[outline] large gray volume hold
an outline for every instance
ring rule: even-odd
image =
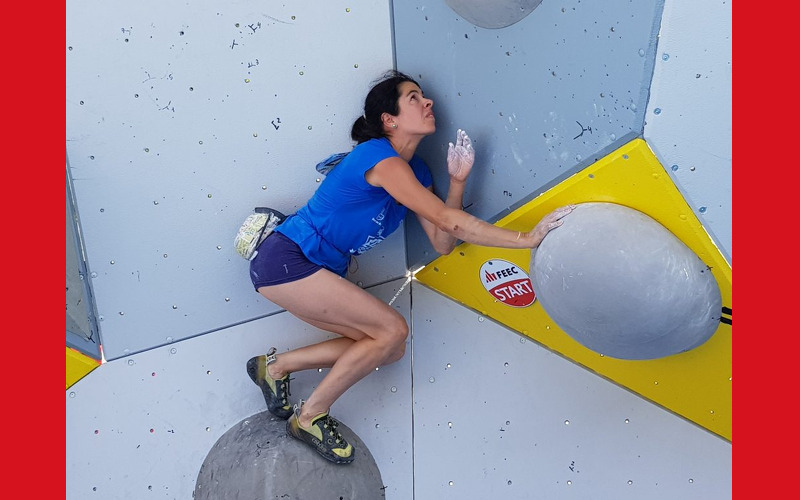
[[[541,4],[542,0],[445,0],[446,4],[454,11],[469,22],[479,27],[491,29],[498,29],[507,27],[520,21],[528,15]]]
[[[345,465],[335,464],[326,460],[305,444],[288,436],[286,432],[286,421],[277,418],[265,411],[242,420],[222,435],[209,452],[199,471],[193,496],[195,500],[247,499],[252,500],[295,499],[311,500],[352,499],[384,499],[385,494],[379,470],[374,459],[363,442],[345,425],[340,423],[339,429],[343,436],[355,447],[356,455],[354,462]]]
[[[580,204],[563,219],[563,225],[549,233],[531,256],[530,275],[537,298],[549,316],[571,337],[589,349],[614,358],[637,360],[658,358],[690,350],[706,342],[715,332],[719,324],[722,304],[718,285],[709,268],[693,251],[662,225],[644,213],[618,204],[593,202]]]

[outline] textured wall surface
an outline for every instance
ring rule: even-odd
[[[728,262],[732,262],[732,2],[696,2],[689,0],[669,0],[665,4],[645,125],[644,136],[711,235]]]
[[[414,334],[403,359],[368,376],[347,392],[331,410],[364,441],[379,468],[388,500],[421,500],[502,498],[512,500],[545,499],[720,500],[731,498],[731,444],[486,318],[415,282],[401,293],[393,306],[408,319],[413,295]],[[245,373],[246,359],[274,344],[281,351],[330,337],[285,312],[105,363],[66,391],[67,500],[104,499],[191,498],[201,466],[217,440],[240,421],[264,411],[264,398]],[[322,375],[312,371],[293,374],[292,399],[307,397]],[[376,296],[387,301],[400,289],[403,279],[371,289]]]
[[[237,422],[264,409],[263,399],[244,371],[245,360],[275,345],[280,351],[327,337],[259,298],[249,286],[246,264],[231,249],[234,230],[253,206],[265,204],[290,213],[317,188],[316,160],[350,147],[348,132],[370,82],[397,58],[398,69],[411,73],[435,101],[439,131],[419,150],[432,167],[439,191],[446,189],[445,150],[459,126],[469,131],[479,155],[464,204],[477,216],[494,219],[642,133],[666,165],[679,165],[672,178],[729,254],[730,208],[718,187],[730,182],[730,153],[725,157],[725,108],[691,115],[688,107],[729,94],[730,3],[699,8],[684,0],[607,1],[546,0],[522,20],[502,30],[486,30],[465,22],[441,0],[381,2],[213,2],[205,0],[174,4],[145,0],[132,4],[86,0],[67,3],[67,152],[86,244],[89,281],[96,297],[107,361],[67,390],[67,498],[189,498],[201,464],[218,437]],[[394,304],[413,326],[409,350],[403,360],[370,376],[350,389],[332,410],[370,446],[390,499],[469,498],[474,494],[527,500],[535,490],[547,498],[644,498],[725,499],[731,496],[731,444],[415,282]],[[403,232],[363,257],[352,279],[369,286],[405,273]],[[409,227],[410,263],[427,263],[434,257],[413,221]],[[300,373],[293,385],[294,398],[306,397],[318,380],[318,373]],[[400,289],[403,279],[369,288],[387,302]],[[689,93],[681,81],[689,75],[696,80]],[[722,135],[699,139],[712,130]]]
[[[283,312],[208,334],[106,362],[66,391],[66,498],[70,500],[104,499],[191,499],[201,467],[218,439],[241,421],[264,411],[266,407],[261,391],[247,376],[245,365],[250,357],[264,353],[273,345],[281,352],[328,339],[333,335],[310,327],[288,313]],[[366,445],[379,468],[387,499],[406,500],[413,498],[412,357],[409,353],[401,361],[382,368],[358,383],[334,404],[330,413],[346,424]],[[398,293],[406,280],[396,280],[370,289],[380,300],[389,301],[397,294],[393,307],[410,322],[410,285]],[[292,404],[307,398],[324,374],[312,370],[293,374],[291,384]],[[308,450],[305,460],[325,460]],[[412,341],[409,337],[407,352],[411,352]],[[283,478],[288,484],[299,478]],[[317,476],[310,481],[325,480]],[[258,457],[258,449],[250,451]]]
[[[656,0],[636,1],[581,2],[576,0],[546,1],[517,23],[502,29],[484,29],[467,22],[441,1],[417,0],[394,3],[397,68],[418,78],[424,92],[436,101],[437,133],[423,141],[420,151],[433,164],[443,161],[448,141],[453,141],[457,127],[467,130],[476,145],[476,161],[464,201],[468,212],[485,219],[495,220],[511,208],[529,199],[637,135],[641,135],[662,3]],[[409,224],[410,264],[427,263],[435,257],[417,224]],[[446,192],[447,176],[444,169],[433,172],[437,189]]]
[[[66,97],[67,152],[84,234],[90,280],[95,292],[105,356],[111,359],[276,312],[276,308],[255,294],[249,282],[246,262],[233,252],[232,239],[241,222],[254,206],[268,205],[289,214],[305,202],[321,180],[313,165],[333,152],[350,150],[349,128],[360,113],[369,83],[393,64],[389,5],[385,3],[328,1],[309,3],[197,1],[167,4],[151,0],[132,3],[85,0],[67,4]],[[404,275],[402,231],[361,260],[352,279],[367,285]]]
[[[91,340],[96,334],[92,327],[92,318],[89,300],[84,280],[85,271],[83,267],[83,260],[78,242],[78,230],[72,208],[72,202],[69,190],[67,190],[65,211],[66,219],[66,260],[68,264],[66,268],[66,328],[69,340],[70,331],[75,337],[79,337],[75,342],[87,347],[92,344]],[[94,354],[95,348],[87,352]]]
[[[521,500],[533,499],[620,500],[721,500],[731,498],[731,444],[651,403],[481,315],[444,298],[418,284],[413,289],[414,341],[414,396],[415,500],[475,499],[498,498]]]

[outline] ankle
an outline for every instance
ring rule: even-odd
[[[313,420],[326,412],[322,411],[306,411],[304,407],[300,414],[298,417],[298,422],[300,426],[306,429],[310,427]]]
[[[267,372],[270,377],[274,380],[279,380],[283,378],[287,375],[287,372],[283,371],[277,366],[277,362],[266,365]]]

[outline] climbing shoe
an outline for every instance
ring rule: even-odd
[[[327,413],[323,413],[314,418],[308,428],[301,427],[298,420],[300,409],[299,405],[295,405],[295,411],[286,424],[287,432],[290,436],[306,443],[326,459],[337,464],[344,464],[351,463],[354,459],[354,447],[346,441],[338,431],[339,422]]]
[[[267,354],[251,358],[247,363],[247,372],[249,376],[261,389],[263,394],[269,411],[275,416],[284,420],[288,418],[292,415],[292,408],[288,400],[290,393],[290,379],[288,374],[280,379],[273,379],[270,376],[266,367],[276,361],[276,350],[273,346]]]

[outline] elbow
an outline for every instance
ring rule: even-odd
[[[443,245],[439,244],[441,245],[436,245],[434,246],[434,250],[441,255],[449,255],[455,247],[455,245]]]
[[[438,254],[443,255],[449,255],[453,250],[456,247],[457,239],[451,235],[445,232],[440,230],[438,237],[433,239],[432,241],[434,249]]]
[[[447,255],[451,253],[455,247],[458,237],[459,230],[458,219],[452,216],[452,212],[461,212],[454,210],[446,210],[434,217],[427,220],[433,223],[435,228],[429,236],[435,251],[442,255]]]

